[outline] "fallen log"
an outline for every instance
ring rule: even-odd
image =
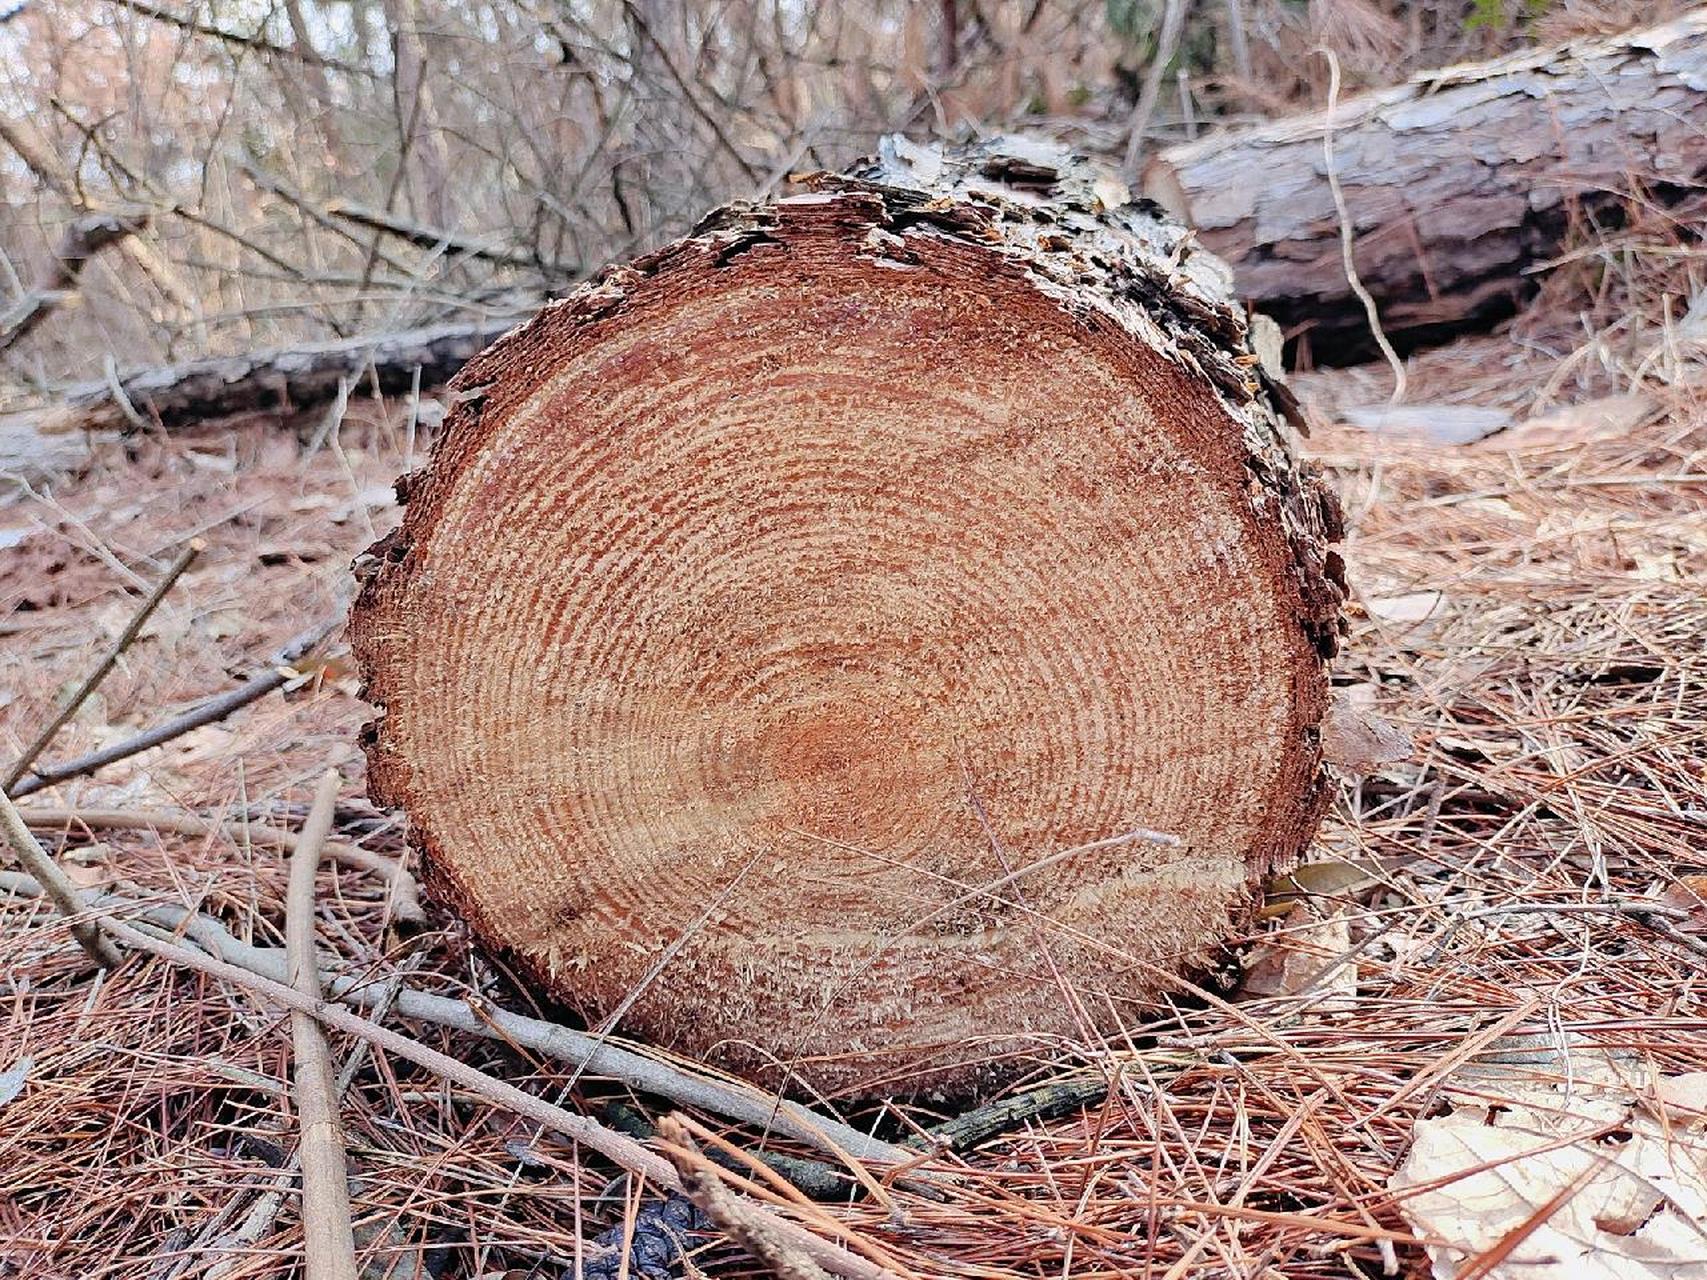
[[[1510,316],[1536,282],[1531,270],[1557,253],[1570,231],[1618,223],[1625,202],[1666,205],[1699,184],[1707,165],[1707,14],[1698,11],[1660,27],[1421,74],[1408,83],[1341,103],[1337,110],[1214,137],[1163,152],[1145,170],[1144,193],[1196,228],[1203,244],[1231,264],[1240,293],[1294,334],[1305,334],[1315,358],[1342,364],[1373,354],[1366,315],[1346,280],[1340,220],[1326,175],[1324,145],[1330,138],[1355,240],[1355,270],[1377,302],[1383,328],[1402,350]]]
[[[406,809],[433,887],[524,974],[591,1020],[748,1073],[861,1092],[974,1086],[1002,1057],[1088,1038],[1174,987],[1250,915],[1261,877],[1296,859],[1325,803],[1318,732],[1342,592],[1333,501],[1294,461],[1224,268],[1082,161],[1014,139],[996,147],[949,153],[898,144],[846,175],[815,175],[806,194],[719,210],[685,239],[603,276],[511,333],[464,368],[431,466],[401,483],[403,526],[364,556],[349,635],[379,717],[365,737],[374,798]]]
[[[132,372],[107,380],[93,380],[66,388],[53,410],[26,416],[37,432],[124,429],[136,417],[169,428],[250,412],[293,412],[334,399],[341,382],[352,387],[372,383],[388,394],[443,384],[472,357],[517,322],[517,313],[509,312],[468,323],[431,326],[227,357],[216,357]]]

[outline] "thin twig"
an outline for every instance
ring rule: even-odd
[[[98,966],[109,968],[117,966],[121,958],[116,948],[86,916],[87,906],[80,891],[35,839],[10,799],[0,793],[0,826],[4,827],[7,841],[20,861],[60,912],[70,919],[73,936]]]
[[[102,916],[100,926],[118,940],[175,965],[213,977],[312,1017],[327,1027],[358,1038],[599,1153],[627,1171],[668,1190],[680,1190],[680,1180],[665,1159],[590,1118],[574,1114],[450,1056],[372,1022],[340,1006],[307,996],[291,987],[174,942],[164,941],[110,916]],[[778,1216],[772,1225],[779,1238],[800,1250],[824,1268],[849,1280],[902,1280],[895,1271],[879,1266]]]
[[[338,1117],[336,1075],[325,1037],[318,1022],[306,1011],[293,1010],[290,1018],[294,1053],[293,1082],[300,1129],[299,1153],[302,1181],[305,1280],[357,1280],[344,1142]],[[340,782],[338,772],[329,769],[322,781],[291,858],[286,905],[286,959],[292,988],[312,1001],[320,1001],[322,993],[314,942],[315,882],[321,851],[332,825]]]
[[[205,725],[217,722],[300,676],[288,664],[298,661],[328,636],[340,620],[333,620],[298,638],[281,654],[278,662],[265,671],[256,673],[249,681],[204,702],[184,714],[116,744],[57,766],[34,768],[7,793],[14,798],[23,798],[47,787],[86,774],[159,745]]]
[[[172,587],[206,546],[202,539],[193,538],[185,547],[141,605],[129,623],[102,660],[23,752],[0,783],[0,790],[10,794],[17,783],[28,772],[41,752],[108,675]]]
[[[1389,341],[1381,324],[1377,303],[1363,283],[1356,269],[1353,255],[1355,230],[1337,171],[1334,144],[1334,113],[1337,107],[1341,83],[1339,62],[1333,49],[1319,47],[1316,51],[1328,60],[1330,76],[1327,106],[1323,118],[1323,137],[1325,173],[1333,199],[1339,224],[1343,266],[1349,288],[1363,305],[1374,339],[1393,372],[1395,382],[1389,403],[1396,405],[1403,401],[1407,387],[1407,374],[1404,364]]]
[[[147,212],[87,214],[74,219],[66,229],[38,283],[0,319],[0,351],[7,350],[63,305],[76,300],[75,291],[86,267],[100,252],[136,233],[148,224]]]
[[[1190,0],[1167,0],[1156,50],[1128,124],[1128,138],[1124,161],[1127,174],[1135,174],[1143,152],[1143,141],[1160,96],[1161,86],[1166,67],[1176,56],[1183,33]]]
[[[205,37],[243,50],[297,62],[324,70],[332,70],[369,79],[378,79],[377,74],[369,68],[346,62],[327,58],[309,49],[279,45],[267,40],[262,34],[246,34],[207,24],[165,9],[155,0],[105,0],[110,4],[129,10],[144,18],[164,24],[191,34]]]

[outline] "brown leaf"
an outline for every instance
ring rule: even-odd
[[[1336,691],[1320,729],[1324,758],[1331,764],[1349,773],[1359,776],[1375,772],[1385,765],[1409,758],[1415,748],[1408,731],[1374,714],[1371,708],[1374,700],[1374,686],[1360,685]]]
[[[1324,1008],[1342,1007],[1357,996],[1358,970],[1354,963],[1341,964],[1342,958],[1351,950],[1350,919],[1343,911],[1322,919],[1310,907],[1301,903],[1293,908],[1280,930],[1255,947],[1245,959],[1245,975],[1239,992],[1246,998],[1302,995],[1320,981],[1331,995],[1321,1003]]]
[[[1494,1067],[1467,1066],[1450,1079],[1444,1091],[1456,1108],[1448,1115],[1417,1121],[1410,1154],[1388,1182],[1406,1219],[1427,1240],[1435,1280],[1474,1276],[1481,1280],[1690,1280],[1707,1276],[1707,1249],[1698,1224],[1707,1211],[1707,1164],[1696,1147],[1636,1106],[1671,1092],[1699,1103],[1707,1083],[1680,1076],[1647,1086],[1642,1067],[1595,1048],[1568,1046],[1539,1063]]]

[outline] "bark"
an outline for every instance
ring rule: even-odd
[[[1511,315],[1535,282],[1530,270],[1558,253],[1566,237],[1617,222],[1627,202],[1666,205],[1699,183],[1707,165],[1707,14],[1698,13],[1652,29],[1428,73],[1405,84],[1342,103],[1332,115],[1332,144],[1356,241],[1353,262],[1377,302],[1385,330],[1400,346],[1413,346]],[[1370,353],[1370,328],[1344,274],[1338,214],[1323,174],[1329,119],[1319,114],[1169,149],[1145,173],[1145,193],[1196,227],[1203,244],[1232,264],[1240,292],[1290,330],[1308,334],[1313,355],[1339,364]]]
[[[406,808],[433,886],[525,974],[593,1020],[747,1072],[866,1092],[970,1087],[1028,1050],[1096,1034],[1200,965],[1249,914],[1260,878],[1295,859],[1316,827],[1324,798],[1318,731],[1342,593],[1332,501],[1297,465],[1224,267],[1095,171],[1054,148],[1014,140],[951,154],[897,144],[846,175],[818,175],[805,195],[718,210],[685,239],[601,277],[507,336],[465,368],[431,466],[403,483],[404,524],[366,557],[349,635],[380,717],[366,736],[375,798]]]
[[[419,368],[421,387],[442,385],[473,356],[516,322],[511,314],[467,324],[442,325],[230,357],[219,357],[133,372],[116,380],[127,401],[145,419],[169,429],[202,420],[252,412],[290,412],[335,398],[340,381],[356,386],[373,380],[388,394],[408,391]],[[123,429],[129,419],[110,382],[99,379],[67,388],[58,406],[37,421],[38,430]]]

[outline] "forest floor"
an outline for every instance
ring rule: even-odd
[[[1707,936],[1707,429],[1688,354],[1672,349],[1636,401],[1570,374],[1537,419],[1476,443],[1452,445],[1340,425],[1349,408],[1385,396],[1379,368],[1303,378],[1318,426],[1305,448],[1329,469],[1346,502],[1354,607],[1335,681],[1413,737],[1412,753],[1344,781],[1294,902],[1276,885],[1272,911],[1235,949],[1224,981],[1111,1043],[1034,1062],[1016,1090],[1087,1069],[1112,1075],[1108,1098],[936,1160],[960,1179],[797,1215],[820,1232],[832,1218],[902,1276],[1424,1276],[1423,1240],[1451,1239],[1491,1269],[1543,1241],[1564,1266],[1641,1252],[1705,1275],[1699,1224],[1704,1146],[1683,1085],[1707,1058],[1702,973]],[[17,753],[129,620],[142,593],[192,534],[208,544],[119,666],[43,757],[49,765],[124,738],[268,667],[290,638],[343,613],[353,557],[397,518],[388,485],[412,461],[397,407],[354,402],[335,432],[291,432],[263,419],[163,437],[112,438],[0,507],[0,757]],[[140,956],[94,982],[63,921],[38,897],[0,896],[0,1275],[183,1276],[275,1274],[301,1247],[295,1199],[264,1212],[294,1139],[288,1029],[281,1010],[225,984]],[[427,1071],[377,1053],[358,1058],[342,1103],[366,1274],[557,1275],[638,1210],[642,1195],[604,1163]],[[25,802],[296,822],[328,766],[345,778],[339,833],[389,857],[403,855],[398,819],[366,806],[357,733],[368,714],[335,637],[280,695]],[[38,816],[37,832],[82,884],[202,910],[254,943],[279,943],[286,875],[281,853],[233,835],[102,829]],[[368,872],[330,865],[321,872],[320,940],[344,971],[517,1005],[520,997],[447,920],[408,940],[389,929],[387,883]],[[1505,404],[1527,419],[1561,355],[1485,338],[1413,362],[1412,400]],[[597,1114],[617,1099],[655,1116],[668,1106],[517,1048],[417,1024],[410,1034],[533,1092]],[[927,1109],[839,1105],[817,1105],[896,1135],[939,1118]],[[696,1262],[752,1266],[715,1243]],[[698,1115],[745,1147],[761,1137]],[[1532,1269],[1534,1276],[1663,1273]]]

